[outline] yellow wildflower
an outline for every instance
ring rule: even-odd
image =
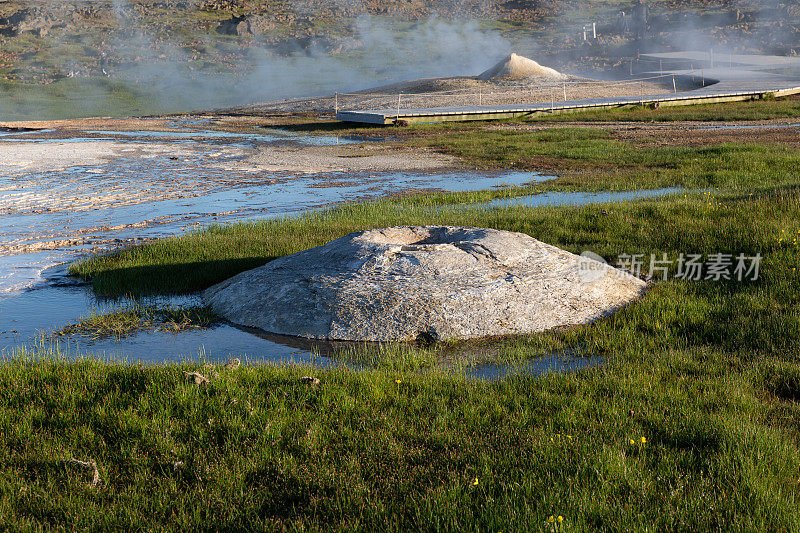
[[[641,437],[641,439],[640,440],[642,444],[645,444],[647,441],[645,437]]]
[[[479,481],[477,477],[476,477],[474,481],[473,480],[473,485],[476,486],[479,484]]]
[[[552,515],[551,514],[548,518],[548,523],[553,523],[555,520],[554,516]]]
[[[402,380],[398,379],[397,380],[396,378],[395,383],[398,384],[402,383]]]
[[[559,523],[563,522],[564,519],[563,516],[559,515],[557,518],[557,519]]]

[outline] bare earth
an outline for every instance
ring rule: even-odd
[[[0,144],[0,172],[52,171],[80,165],[97,165],[110,162],[119,157],[147,159],[166,156],[181,158],[201,154],[213,159],[208,166],[215,169],[237,172],[293,172],[306,173],[410,170],[420,171],[446,168],[456,166],[454,158],[423,149],[405,148],[375,144],[354,145],[345,144],[329,146],[267,146],[257,149],[246,147],[214,147],[213,153],[203,152],[194,146],[177,143],[139,143],[134,147],[129,143],[106,140],[89,140],[81,142],[59,142],[55,139],[47,143],[37,143],[7,140]]]
[[[238,108],[236,112],[245,114],[292,113],[333,113],[335,109],[342,110],[370,109],[375,110],[403,108],[418,108],[472,105],[495,105],[548,102],[601,97],[650,95],[661,94],[673,91],[672,77],[641,81],[601,81],[571,76],[563,81],[536,81],[526,80],[484,81],[476,77],[455,77],[422,79],[394,84],[349,94],[340,94],[317,98],[309,98],[271,102]],[[677,83],[676,87],[678,91],[690,88]]]
[[[217,221],[231,220],[322,205],[329,201],[367,197],[401,191],[405,185],[395,185],[385,172],[405,171],[414,172],[444,171],[457,165],[454,158],[427,150],[372,142],[357,143],[334,136],[284,135],[264,127],[264,121],[236,117],[228,129],[214,117],[165,117],[149,119],[94,119],[0,124],[0,218],[0,258],[53,251],[52,257],[67,259],[63,252],[73,253],[134,243]],[[343,192],[322,193],[325,187]],[[5,282],[0,275],[0,291]]]

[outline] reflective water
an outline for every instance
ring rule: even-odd
[[[97,340],[76,336],[42,341],[43,336],[54,331],[54,325],[66,325],[91,312],[106,313],[130,304],[130,300],[105,301],[97,299],[87,287],[66,276],[63,266],[47,271],[48,285],[39,289],[25,291],[13,298],[0,299],[0,354],[13,355],[20,346],[45,346],[58,349],[60,353],[67,355],[93,356],[117,361],[155,363],[178,362],[202,358],[211,362],[222,362],[238,356],[242,361],[308,365],[323,367],[345,364],[355,369],[359,366],[344,362],[336,356],[337,351],[347,347],[349,343],[322,343],[300,338],[272,334],[222,323],[206,329],[190,330],[176,334],[160,331],[144,331],[122,338],[108,338]],[[484,364],[452,369],[469,377],[487,380],[501,379],[513,375],[542,375],[549,372],[573,372],[601,364],[602,357],[552,354],[516,365]],[[138,303],[149,305],[191,306],[202,304],[198,295],[140,299]]]
[[[285,143],[321,146],[334,143],[355,143],[359,140],[278,132],[249,134],[213,131],[162,132],[156,131],[94,131],[59,133],[56,139],[44,131],[25,132],[24,143],[93,143],[110,141],[115,147],[131,145],[118,156],[99,164],[80,164],[49,170],[4,169],[0,160],[0,297],[37,283],[41,269],[76,258],[89,251],[95,252],[184,232],[215,223],[275,217],[349,201],[371,199],[415,189],[462,191],[522,184],[551,178],[528,172],[488,173],[341,172],[307,173],[262,171],[241,164],[242,152],[226,141],[230,139],[247,140],[251,149]],[[195,145],[188,149],[176,148],[176,139]],[[139,143],[147,141],[147,151],[141,152]],[[96,133],[105,137],[88,137]]]

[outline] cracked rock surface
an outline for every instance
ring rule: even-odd
[[[561,326],[584,324],[607,315],[641,296],[646,283],[605,264],[564,251],[520,233],[489,229],[441,226],[402,226],[356,232],[318,247],[274,260],[263,266],[239,274],[204,291],[204,298],[214,311],[234,323],[275,333],[320,339],[375,341],[413,340],[425,335],[439,340],[537,332]]]

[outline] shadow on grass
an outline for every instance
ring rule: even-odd
[[[250,257],[170,264],[162,264],[113,268],[102,272],[89,280],[93,282],[93,289],[98,296],[113,299],[126,296],[133,297],[141,296],[185,294],[202,290],[244,271],[259,267],[276,258],[274,255],[264,257]]]
[[[13,469],[17,475],[28,482],[35,482],[45,478],[56,479],[63,483],[66,482],[68,474],[68,467],[63,459],[44,460],[34,460],[18,459],[7,462],[7,466]]]

